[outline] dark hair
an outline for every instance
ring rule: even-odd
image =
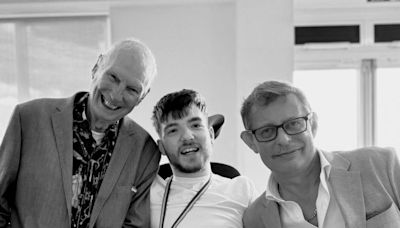
[[[179,119],[187,115],[189,110],[192,105],[194,105],[200,109],[204,113],[207,115],[207,109],[206,105],[205,100],[198,92],[188,89],[184,89],[177,92],[170,93],[164,96],[158,101],[153,110],[152,121],[153,119],[153,124],[159,136],[161,132],[161,124],[167,121],[170,116],[174,119]]]
[[[300,101],[303,105],[311,111],[310,105],[304,93],[298,88],[290,84],[285,82],[273,81],[267,81],[258,85],[252,92],[244,101],[241,108],[241,115],[242,119],[245,129],[249,129],[249,117],[253,107],[258,106],[258,107],[267,106],[271,103],[276,100],[280,97],[285,97],[290,94],[295,95]]]

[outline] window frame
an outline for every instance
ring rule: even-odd
[[[383,43],[374,43],[374,24],[400,24],[400,2],[396,3],[358,4],[352,4],[345,6],[341,4],[329,4],[321,5],[321,3],[311,4],[304,4],[296,3],[294,9],[294,26],[317,26],[340,25],[352,25],[356,24],[360,25],[360,43],[356,44],[346,43],[312,43],[294,46],[294,70],[335,69],[358,69],[359,73],[358,78],[359,83],[358,94],[358,98],[359,102],[357,115],[359,120],[357,124],[358,140],[357,145],[361,147],[375,145],[377,136],[376,128],[377,124],[376,115],[377,111],[376,102],[376,76],[377,62],[379,62],[379,67],[400,67],[400,41]]]

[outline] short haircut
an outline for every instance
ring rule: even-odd
[[[242,119],[245,129],[249,130],[249,120],[251,112],[254,107],[265,107],[267,106],[276,100],[281,97],[285,97],[291,94],[295,95],[303,105],[311,111],[311,107],[304,93],[299,88],[295,87],[291,84],[286,82],[274,81],[265,81],[254,88],[254,89],[248,97],[244,101],[241,108],[241,115]]]
[[[155,106],[153,110],[152,121],[153,119],[153,124],[158,134],[161,135],[161,124],[166,122],[170,115],[174,119],[179,119],[183,117],[187,116],[191,106],[193,105],[197,107],[207,116],[207,109],[206,105],[205,100],[199,93],[193,90],[187,89],[183,89],[183,90],[167,94],[160,99]]]

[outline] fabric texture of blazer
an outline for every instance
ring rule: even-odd
[[[72,176],[73,146],[72,119],[74,96],[66,99],[39,99],[27,102],[16,106],[3,139],[0,149],[0,227],[8,227],[6,223],[11,222],[11,228],[71,228]],[[90,220],[90,228],[139,227],[150,227],[150,211],[149,192],[151,184],[157,172],[160,158],[160,154],[157,146],[149,134],[141,127],[129,118],[125,116],[121,125],[112,157],[94,204]]]
[[[344,219],[346,228],[400,228],[400,167],[399,160],[394,149],[373,147],[369,147],[345,152],[340,151],[334,152],[323,152],[325,156],[332,166],[328,181],[332,189],[332,193],[336,198],[339,208]],[[264,192],[254,203],[247,208],[243,217],[244,227],[251,228],[282,228],[279,211],[279,206],[275,201],[267,200]]]

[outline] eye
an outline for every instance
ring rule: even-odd
[[[117,81],[117,77],[113,74],[109,74],[109,79],[114,82]]]
[[[269,138],[267,137],[272,137],[270,136],[275,134],[275,128],[273,127],[265,127],[263,128],[262,128],[258,130],[257,131],[256,133],[261,136],[264,137]]]
[[[301,125],[301,122],[303,122],[299,119],[295,119],[297,120],[290,121],[289,124],[291,126],[296,126]]]
[[[167,134],[165,135],[175,135],[173,134],[177,133],[177,129],[175,128],[171,128],[167,129],[165,133]]]
[[[200,122],[195,122],[190,126],[194,129],[199,129],[203,128],[204,125]]]
[[[304,119],[295,119],[290,121],[289,121],[285,124],[285,128],[289,130],[295,130],[303,128],[304,124]]]
[[[128,87],[127,89],[129,93],[134,94],[139,94],[138,90],[137,89],[132,87]]]

